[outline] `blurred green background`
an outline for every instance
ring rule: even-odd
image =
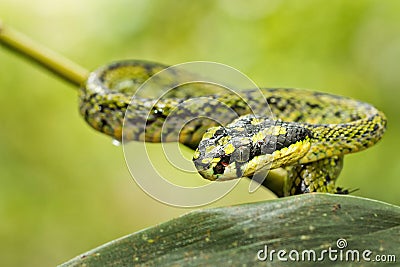
[[[360,188],[353,194],[399,205],[400,171],[399,113],[400,85],[400,1],[394,0],[337,1],[313,0],[294,1],[274,0],[220,1],[136,0],[97,1],[2,0],[0,4],[0,19],[38,41],[90,69],[118,59],[144,59],[169,64],[198,60],[215,61],[230,65],[244,72],[261,87],[300,87],[350,96],[373,104],[385,112],[388,118],[388,129],[382,142],[367,151],[347,156],[338,185],[348,188]],[[110,138],[91,129],[78,114],[75,88],[4,49],[0,49],[0,247],[1,266],[53,266],[108,241],[173,218],[190,210],[168,206],[154,200],[141,191],[129,175],[121,148],[112,145]],[[247,190],[248,182],[243,180],[230,194],[209,206],[221,206],[262,200],[274,197],[266,190],[260,190],[250,195]]]

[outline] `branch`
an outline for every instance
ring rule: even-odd
[[[15,30],[5,25],[0,20],[0,44],[34,62],[47,69],[68,82],[74,85],[80,86],[86,79],[88,75],[88,71],[79,65],[39,44],[36,43],[27,37]]]

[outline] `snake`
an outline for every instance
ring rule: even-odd
[[[267,175],[262,185],[268,186],[269,177],[279,177],[279,187],[273,190],[279,197],[314,192],[346,194],[349,190],[334,186],[342,168],[344,155],[360,151],[372,146],[380,140],[385,132],[387,121],[384,113],[367,103],[347,97],[303,89],[285,88],[245,88],[238,94],[227,92],[223,86],[204,83],[185,83],[185,81],[196,78],[195,74],[173,70],[166,65],[154,62],[137,60],[127,60],[110,63],[91,72],[86,82],[79,90],[79,109],[82,116],[91,127],[117,140],[131,141],[164,142],[177,141],[195,150],[192,161],[200,175],[211,181],[222,181],[246,177],[252,179],[259,173]],[[138,93],[150,78],[159,88],[172,88],[160,97]],[[164,72],[161,78],[157,77],[160,72]]]

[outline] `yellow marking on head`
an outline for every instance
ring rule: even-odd
[[[210,147],[206,147],[206,153],[210,153],[214,148],[215,150],[215,146],[213,145],[208,146]]]
[[[193,159],[197,159],[200,155],[200,153],[198,149],[194,152],[193,157]]]
[[[225,146],[224,149],[225,154],[228,155],[232,153],[234,153],[232,152],[236,149],[235,148],[232,144],[229,144]]]
[[[286,134],[286,130],[284,127],[278,126],[271,126],[270,128],[264,129],[253,136],[252,139],[253,143],[260,141],[263,141],[267,135],[271,135],[278,136],[276,135]]]
[[[228,143],[228,142],[231,138],[231,136],[227,135],[229,136],[226,136],[222,138],[217,142],[222,145],[223,145],[227,143]]]
[[[254,143],[255,143],[259,141],[262,141],[265,137],[264,133],[262,132],[264,131],[261,131],[259,132],[254,135],[253,134],[252,141]]]
[[[213,128],[209,128],[207,132],[203,135],[203,139],[208,139],[212,137],[213,137],[213,136],[219,127],[211,127]]]
[[[251,120],[251,124],[253,125],[257,125],[261,123],[261,122],[258,118],[254,118]]]
[[[219,158],[213,158],[211,162],[213,163],[217,163],[222,159],[218,157]]]
[[[281,126],[273,126],[269,127],[269,128],[265,130],[265,134],[268,135],[275,135],[286,134],[286,128],[285,128]]]
[[[211,162],[212,160],[212,158],[204,158],[202,161],[203,164],[207,164]]]

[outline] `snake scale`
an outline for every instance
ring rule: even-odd
[[[166,70],[168,66],[152,62],[132,60],[116,62],[93,71],[79,93],[80,105],[80,113],[92,127],[118,140],[143,140],[151,142],[178,141],[196,150],[193,157],[193,161],[199,173],[207,179],[220,181],[244,177],[252,178],[256,173],[265,168],[282,173],[283,185],[278,195],[283,196],[314,192],[347,193],[347,191],[335,186],[335,182],[342,168],[344,155],[360,151],[373,145],[380,140],[386,130],[386,119],[384,114],[369,104],[346,97],[300,89],[276,88],[267,88],[243,90],[240,96],[222,90],[215,85],[193,84],[179,85],[180,77],[185,74],[173,72],[156,82],[164,86],[177,88],[159,99],[143,96],[131,97],[145,81],[160,71]],[[206,116],[199,116],[199,111],[203,112]],[[222,122],[223,126],[218,125],[217,121]],[[183,105],[189,101],[192,105]],[[228,107],[232,112],[225,112]],[[183,126],[178,124],[187,121]],[[264,97],[259,97],[260,91]],[[203,101],[206,95],[208,101]],[[213,120],[205,117],[212,116]]]

